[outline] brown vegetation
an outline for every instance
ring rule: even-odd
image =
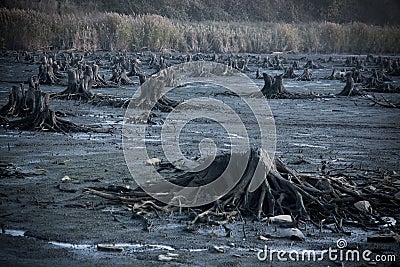
[[[30,10],[8,9],[2,8],[0,12],[0,30],[2,34],[0,41],[0,47],[7,49],[49,49],[116,50],[134,51],[145,49],[156,51],[164,49],[173,49],[182,51],[247,52],[291,51],[298,52],[341,53],[387,53],[391,52],[395,53],[400,51],[400,33],[399,26],[374,26],[356,22],[341,24],[326,22],[314,23],[216,22],[193,22],[173,20],[157,15],[123,15],[115,13],[101,13],[86,15],[67,14],[63,15],[42,13]]]

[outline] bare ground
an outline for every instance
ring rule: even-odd
[[[23,178],[0,177],[0,222],[6,234],[0,235],[0,265],[5,266],[98,266],[160,266],[158,256],[169,252],[179,254],[174,261],[163,263],[168,266],[272,266],[271,262],[262,262],[257,259],[257,252],[266,245],[273,249],[312,249],[321,250],[336,246],[337,238],[346,238],[349,248],[369,249],[378,254],[396,254],[399,259],[399,245],[395,243],[383,244],[366,242],[366,237],[375,232],[352,228],[346,228],[351,235],[332,233],[327,230],[320,231],[311,225],[299,227],[306,235],[305,241],[270,238],[266,241],[259,239],[259,235],[273,234],[276,228],[257,221],[240,222],[230,225],[234,236],[226,237],[223,228],[200,225],[192,232],[186,232],[187,214],[160,214],[161,218],[152,218],[154,226],[150,232],[144,231],[142,221],[132,218],[131,214],[120,204],[82,193],[85,187],[126,186],[136,186],[124,161],[121,140],[121,128],[124,110],[110,107],[98,107],[82,102],[53,100],[52,109],[75,115],[66,118],[78,124],[111,126],[115,127],[114,133],[76,133],[69,135],[41,132],[23,132],[0,129],[0,153],[2,162],[12,162],[27,174]],[[388,109],[378,106],[371,106],[372,102],[362,97],[342,97],[310,100],[270,100],[269,104],[274,115],[277,131],[277,155],[299,172],[319,173],[322,159],[330,162],[332,168],[343,168],[351,165],[363,172],[382,170],[389,172],[400,171],[400,109]],[[24,80],[36,71],[37,66],[19,63],[11,63],[11,58],[1,58],[0,63],[1,81]],[[287,81],[287,89],[295,91],[340,92],[343,86],[341,82],[318,80],[310,83]],[[96,89],[93,91],[129,97],[136,90],[135,85],[116,89]],[[100,243],[118,244],[125,248],[123,252],[99,252],[95,245]],[[3,81],[0,85],[0,106],[5,104],[11,84]],[[321,265],[340,266],[358,266],[367,264],[324,260]],[[66,88],[58,86],[41,86],[44,91],[58,92]],[[214,245],[223,246],[226,253],[218,253],[213,249]],[[321,262],[299,262],[298,265],[320,265]],[[400,100],[399,96],[391,95],[393,101]],[[299,163],[299,158],[305,159],[308,163]],[[67,175],[71,180],[61,181]],[[274,264],[286,265],[275,260]],[[384,267],[390,263],[377,264]],[[17,229],[24,232],[9,232]]]

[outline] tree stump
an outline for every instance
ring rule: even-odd
[[[92,94],[91,89],[94,83],[93,76],[93,72],[89,71],[90,67],[87,66],[86,70],[81,79],[78,79],[78,72],[74,69],[70,69],[68,72],[68,84],[67,89],[55,95],[55,97],[59,98],[63,98],[81,100],[88,100],[93,97],[93,92]]]
[[[273,80],[271,76],[265,73],[263,73],[264,81],[264,86],[261,91],[265,97],[270,98],[287,98],[291,96],[291,95],[285,88],[283,84],[283,74],[275,76]]]
[[[268,96],[270,94],[273,83],[273,79],[272,78],[269,74],[265,73],[262,74],[264,81],[264,85],[261,91],[262,92],[264,96]]]
[[[39,80],[40,84],[52,85],[57,84],[60,82],[60,79],[56,76],[54,72],[53,67],[51,64],[43,62],[39,67]]]
[[[20,119],[3,122],[3,125],[11,129],[42,131],[46,131],[61,132],[65,133],[69,132],[88,131],[88,128],[78,126],[73,123],[62,119],[57,116],[57,113],[50,109],[50,94],[46,93],[42,93],[38,86],[39,82],[37,78],[32,77],[30,80],[30,85],[28,90],[26,93],[22,85],[19,87],[15,86],[12,90],[9,103],[1,109],[2,112],[8,111],[6,115],[24,117]]]
[[[315,61],[311,60],[308,60],[306,64],[302,67],[305,69],[319,69],[323,68],[323,66],[319,64],[318,65],[313,62]]]
[[[93,77],[94,82],[93,87],[109,87],[111,86],[106,80],[104,77],[100,76],[99,71],[99,66],[96,64],[95,63],[92,67]]]
[[[354,80],[351,73],[350,72],[346,74],[346,84],[342,91],[336,95],[340,96],[352,96],[360,94],[355,89]]]
[[[294,69],[292,66],[288,68],[283,75],[283,78],[287,78],[291,79],[299,77],[298,76],[298,75],[294,73]]]
[[[132,61],[131,66],[131,71],[126,75],[129,76],[138,76],[141,72],[142,74],[142,72],[138,66],[138,62],[136,59]]]
[[[141,93],[139,97],[134,100],[135,105],[142,108],[151,108],[166,112],[170,112],[174,108],[180,104],[180,102],[173,100],[162,94],[162,90],[165,86],[165,82],[162,76],[156,78],[152,78],[144,82],[141,87]],[[143,79],[145,79],[143,75]]]
[[[21,117],[25,116],[29,113],[29,109],[26,104],[26,96],[23,84],[18,85],[20,86],[12,86],[11,93],[10,91],[8,103],[0,109],[0,115],[2,116]]]
[[[118,85],[131,85],[135,83],[129,78],[125,69],[120,67],[114,67],[112,73],[113,71],[112,77],[108,80]]]
[[[312,74],[308,68],[305,68],[303,74],[302,74],[295,80],[306,81],[310,81],[314,80],[312,78]]]

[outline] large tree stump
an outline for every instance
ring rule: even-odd
[[[0,116],[20,117],[24,117],[30,114],[33,109],[35,104],[34,99],[34,92],[39,89],[39,82],[37,76],[32,76],[29,80],[29,87],[27,91],[25,91],[23,83],[18,86],[13,86],[9,95],[9,100],[7,104],[0,109]]]
[[[261,91],[265,97],[270,98],[287,98],[291,96],[291,95],[285,88],[283,84],[283,74],[275,76],[273,80],[271,76],[265,73],[263,73],[264,81],[264,86]]]
[[[25,91],[22,83],[18,86],[12,86],[11,93],[10,91],[8,103],[0,109],[0,115],[3,116],[21,117],[25,116],[29,113],[29,109],[26,104],[26,98]]]
[[[13,129],[25,130],[44,131],[50,131],[67,133],[68,132],[74,132],[81,131],[84,129],[68,121],[62,119],[57,116],[55,112],[50,109],[50,95],[46,93],[42,93],[41,91],[35,91],[35,108],[29,116],[19,120],[9,122],[9,127]]]
[[[168,170],[174,174],[174,178],[168,178],[169,184],[156,180],[146,185],[146,192],[140,186],[135,189],[122,189],[114,186],[105,188],[86,188],[84,192],[127,205],[137,214],[146,214],[156,209],[168,213],[175,211],[183,212],[186,206],[191,204],[196,205],[197,201],[204,198],[210,199],[211,203],[199,206],[195,209],[189,208],[187,213],[190,217],[189,228],[195,223],[203,223],[226,226],[227,223],[255,216],[263,221],[272,221],[273,217],[279,215],[289,215],[293,219],[287,222],[292,225],[302,222],[311,223],[319,227],[323,227],[336,233],[343,232],[343,225],[358,225],[364,227],[373,227],[377,229],[388,226],[388,222],[381,218],[389,216],[396,218],[398,212],[397,208],[400,203],[400,198],[396,197],[397,189],[382,183],[376,183],[377,188],[372,191],[365,187],[365,181],[354,180],[354,168],[347,172],[342,169],[334,170],[329,174],[325,173],[312,175],[298,173],[286,165],[279,159],[272,159],[264,149],[252,149],[248,152],[217,155],[209,165],[207,160],[206,166],[198,171],[189,171],[176,176],[177,169],[170,163],[165,163],[159,167],[158,172]],[[189,191],[181,190],[182,194],[170,186],[171,183],[186,188],[197,188],[197,192],[190,191],[191,195],[187,198]],[[361,210],[358,205],[360,201],[370,201],[374,211]],[[206,186],[215,181],[220,182],[205,190],[201,190],[202,186]],[[393,181],[397,178],[395,173],[393,177],[388,174],[388,182]],[[381,177],[383,173],[377,172],[369,177]],[[158,193],[162,193],[166,197],[159,198],[153,196]],[[233,188],[226,192],[226,186],[233,184]],[[182,204],[181,199],[189,201]]]
[[[61,81],[60,80],[56,75],[54,72],[53,67],[51,64],[43,62],[39,67],[39,80],[40,84],[52,85],[57,84]]]
[[[134,59],[131,64],[131,69],[129,73],[128,72],[127,76],[138,76],[141,72],[142,74],[142,72],[138,65],[139,61],[136,59]]]
[[[263,73],[262,76],[264,80],[264,85],[262,89],[261,90],[264,96],[268,96],[268,94],[270,94],[273,83],[273,79],[272,78],[269,74],[265,73]]]
[[[63,98],[81,100],[88,100],[93,97],[93,92],[92,94],[91,89],[94,83],[93,77],[93,73],[88,65],[84,74],[83,73],[83,78],[79,79],[77,71],[74,69],[70,69],[68,72],[68,84],[66,90],[59,93],[54,96],[58,98]]]
[[[94,82],[93,87],[110,87],[112,86],[104,77],[100,76],[99,71],[99,66],[96,64],[95,63],[92,67],[93,77]]]
[[[139,107],[146,108],[152,107],[153,108],[161,111],[170,112],[174,108],[179,105],[180,102],[173,100],[162,94],[162,90],[165,86],[164,76],[160,76],[156,78],[150,78],[147,82],[144,76],[142,76],[143,81],[145,81],[142,85],[140,89],[141,93],[139,97],[134,100],[135,105]]]

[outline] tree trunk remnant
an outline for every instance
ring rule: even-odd
[[[238,177],[236,183],[230,191],[221,196],[208,191],[199,193],[196,197],[219,197],[215,201],[196,208],[199,213],[189,208],[191,218],[189,222],[189,227],[195,223],[205,223],[213,225],[225,225],[229,222],[245,218],[256,217],[262,221],[270,220],[274,216],[289,215],[295,224],[301,221],[309,221],[313,224],[323,227],[321,221],[328,220],[334,223],[334,228],[326,227],[334,232],[343,232],[342,223],[347,223],[354,226],[354,220],[360,221],[359,226],[370,226],[380,228],[385,222],[381,218],[385,216],[396,216],[398,211],[392,209],[400,204],[400,198],[393,196],[398,190],[380,183],[375,191],[365,190],[365,183],[350,181],[344,177],[353,177],[348,172],[344,174],[342,169],[337,173],[317,175],[300,174],[290,168],[278,159],[272,159],[264,149],[251,149],[250,151],[239,153],[218,155],[205,169],[195,172],[186,172],[167,180],[173,184],[184,187],[200,187],[211,183],[218,179],[232,183],[232,177]],[[104,188],[86,188],[85,193],[120,202],[132,208],[134,212],[147,213],[155,209],[169,213],[173,211],[183,211],[175,191],[171,193],[164,183],[155,182],[145,191],[140,187],[134,189],[125,189],[123,193],[119,188],[112,187]],[[360,212],[356,205],[361,200],[370,200],[375,202],[373,214]],[[160,192],[168,196],[167,202],[163,203],[155,199],[145,192]],[[229,163],[233,166],[241,166],[245,164],[245,170],[241,177],[235,176],[236,168],[226,169]],[[158,171],[169,169],[172,174],[177,170],[171,163],[159,167]],[[376,173],[376,177],[382,174]]]
[[[99,66],[96,64],[95,63],[92,67],[93,77],[94,82],[93,87],[107,87],[111,86],[106,80],[104,77],[100,76],[99,71]]]
[[[346,76],[346,84],[342,91],[336,95],[340,96],[351,96],[358,95],[358,93],[355,89],[354,80],[351,73],[347,73]]]
[[[275,76],[273,80],[271,76],[265,73],[263,73],[264,81],[264,86],[261,91],[265,97],[270,98],[287,98],[291,96],[292,95],[288,92],[287,92],[283,84],[283,74]]]
[[[292,66],[288,68],[283,75],[283,78],[287,78],[291,79],[299,77],[298,76],[298,75],[294,73],[294,69]]]
[[[115,67],[112,72],[113,72],[112,77],[108,80],[118,85],[133,85],[134,83],[128,76],[126,71],[124,68],[116,67]]]
[[[26,93],[22,85],[19,87],[13,87],[10,97],[10,102],[0,110],[5,111],[9,111],[4,115],[18,116],[24,118],[8,121],[2,124],[11,129],[42,131],[49,131],[67,133],[67,132],[88,131],[88,128],[78,126],[73,123],[62,119],[57,116],[57,113],[50,109],[50,94],[41,92],[39,88],[39,82],[37,78],[31,76],[29,90]]]
[[[88,65],[84,73],[83,77],[79,80],[77,71],[74,69],[70,69],[68,72],[68,84],[67,89],[62,92],[55,95],[55,97],[59,98],[63,98],[81,100],[88,100],[93,97],[93,93],[91,91],[94,82],[93,78],[93,73]]]
[[[138,66],[138,62],[136,59],[132,61],[131,65],[131,69],[129,73],[128,72],[127,76],[138,76],[141,72],[142,74],[142,72]]]
[[[303,74],[300,75],[297,79],[297,80],[306,81],[310,81],[314,80],[312,78],[312,74],[308,68],[305,68]]]
[[[141,87],[141,93],[139,97],[134,100],[135,105],[139,107],[146,108],[153,107],[151,108],[166,112],[170,112],[174,108],[180,104],[180,102],[173,100],[162,94],[162,90],[165,86],[164,77],[161,76],[156,78],[152,78],[144,82]],[[144,76],[141,77],[145,80]]]
[[[62,133],[83,131],[87,131],[88,129],[78,126],[71,122],[62,119],[57,116],[55,112],[50,109],[50,94],[46,93],[42,93],[39,89],[39,91],[35,91],[34,99],[35,107],[31,114],[28,116],[19,120],[11,121],[9,123],[9,128],[14,129],[24,130],[45,131],[62,132]]]
[[[60,82],[60,79],[56,76],[54,72],[53,67],[51,64],[43,62],[39,67],[39,80],[40,84],[52,85],[57,84]]]
[[[26,96],[23,84],[18,85],[20,86],[12,86],[11,93],[10,91],[8,103],[0,109],[0,115],[2,116],[21,117],[25,116],[29,113],[29,109],[26,104]]]
[[[271,76],[269,74],[265,73],[262,74],[264,81],[264,85],[261,91],[262,92],[264,96],[268,96],[268,95],[270,92],[273,84],[273,80]]]

